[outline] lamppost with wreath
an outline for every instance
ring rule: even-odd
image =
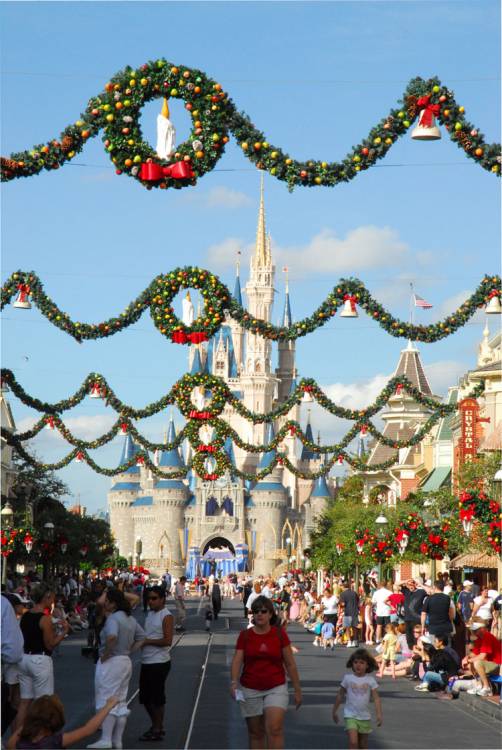
[[[1,520],[1,525],[2,531],[5,530],[7,531],[11,529],[13,525],[13,510],[8,500],[0,512]],[[7,554],[3,556],[2,565],[2,576],[1,580],[3,585],[5,585],[7,581],[7,561],[8,559]]]
[[[426,499],[423,506],[422,518],[428,528],[433,529],[440,526],[441,522],[441,514],[436,502],[430,499]],[[436,577],[436,560],[431,557],[430,566],[430,575],[431,583],[434,584]],[[472,530],[472,523],[469,532]]]
[[[379,513],[381,514],[375,519],[375,523],[377,526],[377,536],[382,540],[385,536],[386,531],[388,524],[388,520],[383,513]],[[382,577],[382,563],[379,558],[378,567],[378,580],[380,584]]]

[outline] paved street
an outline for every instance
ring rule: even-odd
[[[190,727],[209,639],[203,628],[203,619],[196,614],[197,601],[189,602],[186,634],[178,640],[173,655],[173,666],[168,680],[167,733],[164,743],[138,743],[137,738],[148,726],[146,714],[135,698],[130,705],[132,711],[125,734],[124,748],[153,747],[201,749],[206,748],[247,748],[247,734],[237,706],[228,694],[229,666],[238,632],[243,624],[240,603],[233,601],[226,602],[211,639],[206,672],[191,732]],[[370,748],[500,748],[500,724],[488,719],[481,718],[462,707],[461,701],[446,703],[437,700],[433,694],[416,694],[410,681],[384,678],[381,682],[384,718],[383,726],[370,735]],[[304,692],[304,704],[298,713],[291,707],[286,724],[286,748],[346,748],[344,728],[335,726],[331,719],[331,708],[338,683],[344,672],[345,662],[350,651],[338,647],[334,652],[324,652],[312,646],[312,638],[303,628],[292,626],[289,633],[299,650],[297,659]],[[65,703],[69,726],[75,726],[85,721],[93,712],[93,664],[79,654],[84,638],[72,637],[62,644],[61,655],[55,658],[57,691]],[[131,687],[131,695],[136,691],[138,666],[136,660]]]

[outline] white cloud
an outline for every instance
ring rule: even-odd
[[[463,375],[468,370],[468,365],[462,362],[451,360],[444,360],[424,366],[425,373],[434,394],[442,396],[446,395],[448,387],[456,385],[459,377]]]
[[[206,208],[234,209],[248,206],[253,203],[250,197],[241,191],[233,190],[224,186],[215,186],[208,191],[198,193],[190,192],[181,197],[186,201],[198,204]]]
[[[453,313],[473,294],[473,290],[464,290],[444,300],[438,308],[437,311],[437,316],[439,320]],[[479,309],[470,320],[470,323],[482,323],[484,318],[484,313],[482,309]]]
[[[250,249],[242,239],[230,237],[218,244],[209,246],[207,253],[208,258],[207,267],[220,269],[226,269],[234,266],[239,252],[243,255]]]
[[[75,437],[82,440],[92,440],[96,439],[109,430],[117,418],[117,414],[104,414],[102,415],[87,415],[65,418],[63,414],[63,421],[66,426]],[[51,430],[43,428],[36,438],[38,447],[53,445],[55,441],[64,440],[57,429]],[[38,421],[39,417],[27,417],[20,420],[17,424],[17,432],[23,432],[30,429]]]
[[[402,268],[410,258],[411,251],[407,243],[400,239],[397,231],[389,227],[378,227],[370,225],[355,228],[347,233],[344,238],[338,237],[332,229],[324,228],[306,244],[301,246],[287,246],[283,247],[272,242],[274,260],[277,267],[285,265],[289,267],[292,277],[303,278],[306,274],[341,273],[356,273],[364,269],[390,268],[395,272],[396,268]],[[248,250],[253,247],[236,238],[228,238],[218,244],[208,247],[208,265],[216,265],[220,268],[228,267],[234,263],[237,250]],[[421,264],[428,262],[429,257],[428,253],[422,253]]]

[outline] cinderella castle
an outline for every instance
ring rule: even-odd
[[[180,470],[190,459],[190,454],[174,449],[160,452],[154,460],[166,476],[160,479],[143,466],[133,466],[115,477],[108,498],[111,528],[121,555],[148,568],[154,574],[168,569],[178,575],[185,571],[190,576],[215,570],[221,574],[247,570],[257,575],[270,573],[280,566],[302,567],[303,550],[308,547],[310,534],[333,492],[324,476],[315,481],[298,478],[278,465],[263,479],[253,484],[229,475],[207,483],[190,471],[186,480],[171,478],[170,473]],[[267,412],[285,400],[296,386],[295,341],[278,342],[276,355],[270,341],[245,331],[231,318],[208,344],[190,347],[188,367],[191,374],[206,372],[221,377],[246,407],[254,412]],[[275,271],[269,235],[266,230],[264,198],[262,181],[256,242],[250,263],[250,276],[244,288],[244,304],[253,316],[271,322],[275,293],[274,287]],[[276,424],[251,424],[227,405],[223,416],[247,443],[268,444],[281,424],[289,418],[300,421],[300,406],[296,406]],[[284,439],[281,449],[300,471],[319,469],[321,457],[302,446],[292,434]],[[274,459],[274,450],[261,454],[246,453],[230,443],[224,446],[233,464],[240,469],[255,471],[267,467]],[[128,461],[138,449],[130,435],[126,435],[120,462]],[[293,321],[287,284],[281,324],[288,327]],[[233,296],[242,304],[241,282],[238,267]],[[171,443],[177,435],[172,417],[165,437]],[[313,433],[309,415],[304,430],[312,442]]]

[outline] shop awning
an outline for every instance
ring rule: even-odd
[[[465,553],[454,558],[450,561],[449,568],[452,569],[461,569],[465,567],[469,568],[488,569],[497,569],[499,560],[498,557],[482,553],[477,554]]]
[[[446,485],[451,483],[451,467],[437,467],[429,474],[424,483],[420,486],[420,490],[427,492],[430,491],[437,490]]]

